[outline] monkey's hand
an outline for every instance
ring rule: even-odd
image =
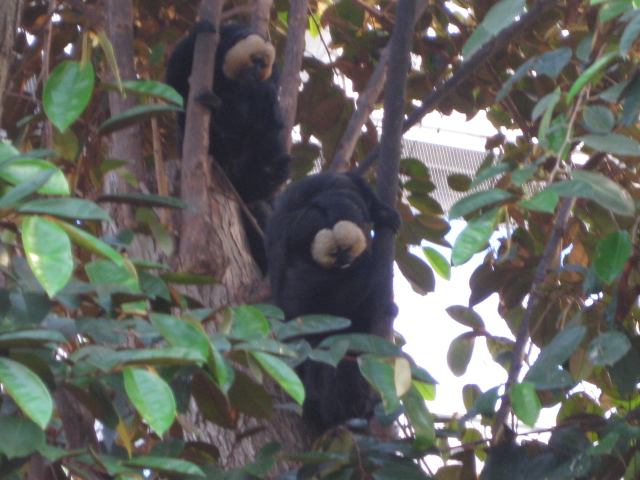
[[[222,103],[220,98],[211,90],[206,90],[196,96],[196,100],[203,106],[211,110],[212,111],[216,110],[220,107]]]
[[[391,228],[397,234],[401,225],[401,217],[396,209],[382,202],[378,202],[376,206],[376,210],[374,213],[374,218],[375,228],[386,227]]]

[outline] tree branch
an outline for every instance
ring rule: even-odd
[[[445,98],[451,93],[469,76],[481,66],[490,60],[516,38],[527,32],[539,17],[550,8],[558,4],[558,0],[538,0],[521,19],[506,28],[483,46],[450,77],[439,85],[431,94],[424,98],[421,105],[408,116],[403,125],[404,133],[421,121],[424,116],[435,108],[441,100]],[[359,165],[356,171],[362,173],[369,169],[379,155],[380,148],[376,147]]]
[[[289,27],[280,87],[280,101],[284,124],[283,134],[287,152],[291,150],[292,142],[291,134],[295,121],[300,81],[300,69],[305,46],[304,38],[306,27],[308,4],[308,0],[292,0],[289,13],[288,22]]]
[[[416,0],[398,0],[395,27],[389,46],[389,70],[395,73],[388,79],[384,102],[384,112],[380,150],[383,160],[379,165],[377,180],[377,193],[381,200],[388,205],[395,207],[397,200],[399,166],[407,79],[410,66],[410,53],[414,30],[405,26],[413,25],[416,14]],[[388,309],[393,300],[393,291],[394,233],[389,227],[377,228],[373,245],[374,271],[378,296],[376,300],[373,333],[389,339],[392,334],[392,324],[395,316]]]

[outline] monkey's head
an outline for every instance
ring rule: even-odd
[[[364,252],[367,247],[367,239],[364,232],[356,223],[346,220],[341,220],[336,223],[332,229],[326,228],[317,232],[311,245],[311,253],[314,260],[323,267],[328,268],[346,268],[350,266],[352,262]]]
[[[275,58],[275,47],[268,41],[257,34],[251,34],[236,42],[226,53],[224,57],[223,70],[224,75],[229,79],[243,83],[248,83],[267,80],[271,75],[273,65]]]

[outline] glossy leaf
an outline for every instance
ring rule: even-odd
[[[631,138],[620,134],[610,133],[611,134],[597,135],[593,134],[580,137],[586,146],[590,147],[597,150],[615,155],[628,156],[640,156],[640,144]]]
[[[598,59],[583,72],[573,84],[567,95],[567,103],[570,103],[578,92],[608,65],[619,53],[615,51],[611,51]]]
[[[208,337],[203,330],[182,319],[166,314],[152,313],[149,318],[151,322],[158,331],[172,347],[181,347],[195,351],[203,358],[207,358],[209,354],[210,342]]]
[[[559,196],[556,192],[549,190],[543,190],[530,199],[521,200],[517,203],[528,210],[550,213],[553,214],[559,201]]]
[[[277,340],[286,340],[295,337],[319,333],[326,333],[334,331],[338,331],[351,326],[351,321],[345,318],[326,315],[305,315],[288,321],[277,327],[275,332]]]
[[[194,463],[184,460],[173,458],[146,456],[122,461],[122,464],[131,467],[150,469],[154,471],[159,471],[175,475],[193,475],[199,477],[205,477],[204,472]]]
[[[144,349],[132,350],[123,350],[115,353],[114,360],[124,365],[154,364],[187,365],[198,363],[203,363],[207,360],[199,352],[184,348],[176,347],[171,347],[167,348],[142,350]]]
[[[150,194],[136,193],[121,193],[117,194],[102,195],[99,199],[100,202],[110,202],[131,204],[137,206],[156,207],[160,207],[182,209],[194,209],[191,206],[175,198],[166,196]]]
[[[48,169],[35,174],[28,179],[20,183],[3,195],[0,199],[0,208],[5,208],[16,205],[21,200],[34,193],[39,189],[56,173],[57,169]]]
[[[480,330],[485,328],[485,324],[479,314],[472,309],[468,307],[460,305],[455,305],[446,308],[446,311],[451,318],[461,324],[476,330]]]
[[[559,182],[549,185],[546,190],[555,192],[562,197],[576,197],[589,199],[595,201],[603,207],[615,213],[626,216],[633,216],[635,211],[635,205],[629,193],[619,185],[610,179],[598,173],[585,171],[573,171],[573,179]]]
[[[400,407],[400,403],[397,392],[395,381],[395,375],[394,366],[391,359],[377,355],[363,355],[357,358],[358,364],[363,375],[381,396],[385,413],[391,413]]]
[[[45,434],[41,428],[29,419],[15,416],[0,416],[0,452],[5,454],[10,459],[16,457],[27,457],[46,444]]]
[[[36,216],[29,216],[24,219],[22,226],[22,238],[26,256],[34,274],[50,297],[55,296],[67,283],[73,271],[73,263],[70,239],[63,229],[50,220]]]
[[[259,363],[264,370],[300,405],[304,402],[305,394],[304,387],[300,379],[294,371],[288,365],[278,358],[267,353],[254,351],[250,353]]]
[[[534,386],[531,382],[524,382],[513,385],[509,391],[509,395],[511,399],[514,413],[523,423],[532,427],[534,426],[539,416],[542,406]]]
[[[184,106],[183,97],[170,86],[162,82],[145,80],[126,80],[122,82],[122,86],[125,91],[152,97],[159,98],[172,102],[180,106]]]
[[[534,364],[542,364],[549,366],[561,365],[565,363],[580,345],[586,334],[586,327],[581,326],[566,328],[557,333],[555,337],[540,352]]]
[[[266,318],[262,312],[256,308],[251,306],[242,306],[233,308],[234,317],[232,327],[231,335],[238,338],[247,340],[252,339],[266,338],[269,333],[269,324]]]
[[[450,280],[451,276],[451,265],[449,261],[438,251],[431,247],[423,247],[423,252],[428,261],[430,265],[437,274],[446,280]]]
[[[54,198],[52,199],[38,199],[30,201],[22,205],[18,210],[23,213],[45,214],[77,220],[88,220],[111,221],[107,213],[93,202],[76,198]]]
[[[106,243],[82,229],[63,221],[51,220],[62,228],[73,242],[89,251],[112,261],[119,266],[124,266],[124,259],[120,253],[119,253]]]
[[[173,423],[175,417],[176,405],[174,397],[170,387],[164,380],[157,375],[143,368],[126,367],[123,371],[124,384],[127,394],[142,417],[155,432],[159,435],[163,435]]]
[[[486,248],[489,239],[493,233],[499,210],[495,208],[469,221],[467,225],[457,237],[452,250],[452,264],[457,266],[466,263],[476,253],[480,250]]]
[[[604,282],[609,283],[613,282],[622,272],[632,252],[632,243],[631,238],[628,232],[624,230],[620,230],[609,234],[601,240],[596,248],[593,260],[593,266],[596,273]]]
[[[591,341],[588,348],[588,353],[589,359],[595,366],[606,365],[613,365],[627,353],[631,347],[631,343],[625,334],[615,331],[609,331],[600,335]]]
[[[425,449],[433,445],[436,439],[436,431],[433,417],[429,411],[423,398],[416,388],[412,387],[402,398],[402,403],[405,408],[405,412],[410,421],[415,433],[413,447],[417,449]]]
[[[25,414],[42,429],[46,427],[50,420],[53,412],[53,402],[51,397],[47,388],[40,378],[31,370],[20,363],[6,358],[0,357],[0,382],[6,391]]]
[[[36,159],[20,159],[22,160],[11,161],[10,163],[0,166],[0,177],[10,183],[17,185],[31,179],[36,175],[43,172],[51,170],[54,172],[47,182],[37,190],[38,193],[52,195],[70,195],[69,186],[63,172],[52,164],[44,160]]]
[[[98,130],[99,135],[106,135],[115,131],[126,128],[130,126],[168,112],[175,112],[182,111],[182,108],[163,104],[143,104],[131,108],[117,115],[112,117],[101,124]]]
[[[492,189],[482,191],[466,196],[454,204],[449,211],[449,218],[452,219],[469,214],[480,208],[488,206],[512,198],[512,194],[501,189],[494,188]]]
[[[629,22],[625,28],[620,39],[619,46],[621,56],[626,56],[629,50],[633,45],[640,34],[640,16],[636,13]]]
[[[79,118],[88,104],[93,92],[95,77],[93,67],[90,62],[82,66],[79,62],[71,61],[63,61],[51,73],[45,85],[43,93],[43,106],[48,118],[60,131],[64,131]]]
[[[453,340],[450,345],[447,354],[447,363],[451,371],[455,376],[459,377],[465,374],[472,356],[475,340],[475,335],[471,333],[464,333]]]

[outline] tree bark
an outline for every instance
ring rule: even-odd
[[[0,98],[0,118],[2,118],[2,107],[4,104],[4,95],[8,90],[7,83],[10,73],[10,69],[13,59],[13,48],[16,34],[21,14],[22,0],[3,0],[0,4],[0,94],[2,98]]]

